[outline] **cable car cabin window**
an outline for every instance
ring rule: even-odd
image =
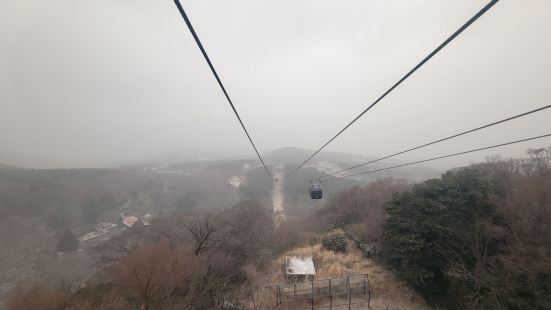
[[[322,189],[319,183],[320,182],[311,182],[309,185],[309,191],[311,199],[322,199],[323,193]]]

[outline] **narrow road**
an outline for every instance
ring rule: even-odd
[[[274,171],[274,179],[278,181],[274,181],[274,185],[272,197],[273,197],[273,209],[274,221],[276,228],[280,227],[285,220],[284,207],[283,188],[284,190],[283,183],[283,178],[284,176],[282,170],[278,170]]]

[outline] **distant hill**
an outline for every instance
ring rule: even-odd
[[[325,172],[338,170],[376,159],[377,157],[358,154],[343,153],[337,152],[321,152],[304,166],[321,169]],[[387,177],[391,177],[416,181],[424,180],[430,178],[437,177],[441,174],[440,170],[421,165],[388,170],[376,173],[363,175],[354,178],[359,181],[372,181],[376,179]],[[262,154],[267,161],[286,164],[297,164],[303,161],[311,155],[315,151],[289,147],[284,147]],[[377,169],[395,165],[402,164],[402,161],[394,159],[388,159],[383,161],[374,163],[355,170],[352,172],[360,172],[372,169]]]
[[[22,169],[22,168],[15,166],[4,164],[0,163],[0,170],[7,170]]]
[[[214,170],[219,169],[224,171],[237,169],[246,164],[254,166],[259,163],[253,155],[245,156],[216,154],[207,152],[203,153],[188,151],[175,152],[156,155],[140,159],[131,159],[95,165],[92,167],[99,168],[146,169],[150,170],[196,172],[206,169]],[[304,166],[317,169],[324,173],[333,172],[355,165],[373,160],[378,157],[340,152],[320,152]],[[38,169],[49,168],[62,168],[67,166],[50,160],[26,154],[21,154],[0,150],[0,170],[34,168]],[[439,176],[442,171],[426,166],[412,166],[359,176],[356,180],[361,181],[369,181],[383,177],[390,177],[401,178],[416,181]],[[302,162],[315,151],[293,147],[283,147],[261,154],[269,165],[284,163],[289,168]],[[390,159],[374,163],[353,171],[358,172],[387,167],[404,163],[396,159]]]
[[[303,160],[313,153],[313,151],[307,150],[291,147],[283,147],[285,148],[280,148],[263,154],[263,157],[267,160],[279,162],[286,164],[299,162],[299,161]]]
[[[40,168],[38,169],[47,168],[51,168],[64,167],[60,163],[50,159],[38,156],[31,154],[16,152],[0,149],[0,162],[4,163],[3,165],[26,168]]]
[[[294,163],[298,163],[303,161],[307,158],[314,153],[314,150],[309,150],[292,147],[284,147],[268,152],[264,153],[263,156],[268,160],[280,162],[285,164]],[[335,152],[321,152],[314,157],[313,162],[323,160],[323,161],[340,162],[352,162],[367,161],[372,159],[375,157],[367,157],[359,154],[355,154]]]
[[[133,166],[167,164],[178,164],[186,162],[212,161],[217,160],[224,160],[239,159],[243,157],[231,154],[218,153],[214,152],[207,152],[179,151],[155,154],[148,156],[132,158],[125,158],[118,160],[103,161],[81,162],[77,161],[73,162],[67,162],[39,156],[33,154],[16,152],[0,149],[0,162],[18,167],[39,169],[66,168],[115,168]]]
[[[105,162],[99,164],[99,167],[120,168],[134,167],[163,164],[170,165],[180,165],[186,163],[209,162],[229,160],[238,160],[244,157],[232,154],[225,154],[213,152],[203,152],[181,151],[171,152],[161,153],[148,156],[131,159],[127,159]]]

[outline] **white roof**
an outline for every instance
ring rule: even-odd
[[[130,228],[138,221],[138,218],[134,216],[128,216],[123,218],[122,223],[126,226]]]
[[[289,275],[316,275],[315,270],[312,258],[311,256],[293,256],[289,257],[286,257],[286,273]]]
[[[104,232],[92,231],[78,238],[79,241],[82,242],[90,240],[100,236],[106,233],[107,232]]]
[[[239,187],[242,182],[242,180],[237,176],[233,176],[228,179],[228,183],[236,188],[240,188]]]
[[[108,229],[106,230],[113,228],[117,226],[117,224],[107,221],[103,221],[105,222],[99,222],[99,223],[95,225],[95,229],[99,231]]]

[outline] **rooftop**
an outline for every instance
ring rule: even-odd
[[[286,258],[286,275],[314,275],[316,274],[312,258],[312,256],[290,256]]]

